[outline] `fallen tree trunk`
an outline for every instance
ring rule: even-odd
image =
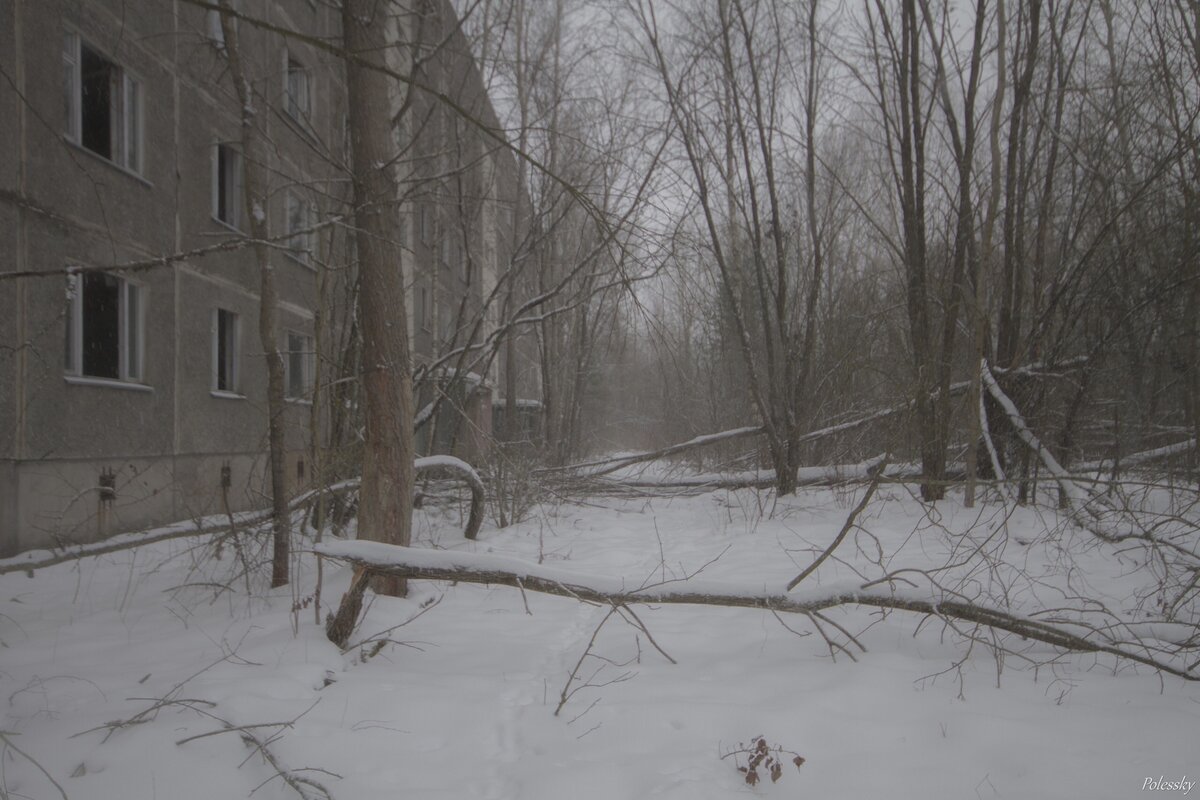
[[[595,468],[585,474],[591,477],[597,477],[637,464],[657,460],[711,445],[764,435],[765,426],[749,426],[716,433],[701,435],[686,441],[655,450],[556,467],[548,467],[535,470],[535,474],[578,471]],[[915,402],[910,401],[902,405],[878,410],[857,418],[802,434],[796,442],[802,444],[850,431],[910,410]],[[1000,374],[1030,377],[1060,377],[1062,373],[1053,371],[1071,369],[1087,362],[1087,357],[1077,357],[1054,365],[1038,364],[1006,370],[996,369]],[[951,384],[948,390],[951,397],[967,392],[970,386],[969,380]],[[934,392],[931,397],[936,397],[938,393]]]
[[[656,450],[564,466],[539,469],[537,473],[584,471],[587,477],[598,477],[631,466],[668,457],[709,445],[757,436],[766,433],[763,426],[734,429],[718,433],[702,435],[687,441]],[[878,410],[857,418],[802,434],[796,441],[799,445],[853,430],[907,411],[912,407],[912,401],[899,406]],[[952,396],[965,392],[970,382],[961,382],[950,385],[949,391]]]
[[[354,564],[357,586],[366,586],[360,576],[365,572],[408,578],[500,585],[569,598],[577,601],[615,606],[679,604],[750,608],[782,613],[813,614],[839,606],[853,605],[909,612],[978,624],[1074,652],[1104,653],[1146,665],[1187,680],[1200,680],[1196,664],[1189,665],[1182,651],[1194,652],[1196,646],[1154,646],[1148,641],[1128,642],[1114,639],[1101,630],[1080,622],[1049,623],[1001,609],[965,601],[952,595],[937,596],[914,590],[904,591],[879,584],[834,584],[794,592],[755,590],[747,585],[692,579],[640,585],[625,580],[588,575],[493,554],[395,547],[374,542],[347,541],[323,543],[314,549],[320,555]],[[1172,653],[1181,664],[1171,664],[1163,658]]]
[[[1193,438],[1172,444],[1148,450],[1121,456],[1121,466],[1132,466],[1186,452],[1196,448],[1197,440]],[[1076,470],[1090,471],[1110,469],[1113,464],[1113,459],[1102,459],[1098,460],[1080,463],[1075,466]]]
[[[603,478],[604,483],[635,488],[764,488],[776,485],[774,470],[751,470],[731,473],[709,473],[671,477]],[[807,467],[798,468],[796,486],[823,486],[855,481],[867,480],[875,477],[886,460],[886,456],[880,455],[865,461],[853,464]],[[921,472],[919,466],[912,464],[892,464],[883,469],[882,478],[901,479],[920,476]]]
[[[1051,452],[1047,450],[1030,428],[1014,403],[1001,389],[985,363],[982,367],[982,381],[1003,409],[1022,442],[1033,451],[1047,471],[1056,481],[1075,519],[1083,528],[1104,541],[1116,543],[1132,540],[1142,542],[1149,546],[1168,549],[1187,559],[1184,569],[1194,574],[1193,584],[1200,580],[1200,553],[1167,538],[1154,535],[1152,531],[1138,532],[1128,526],[1116,527],[1106,517],[1120,512],[1109,499],[1083,485],[1065,470]]]

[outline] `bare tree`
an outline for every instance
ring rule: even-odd
[[[285,408],[284,363],[277,342],[278,298],[271,258],[267,214],[267,143],[260,126],[264,117],[250,77],[247,73],[230,0],[220,0],[220,16],[231,76],[241,108],[241,145],[243,153],[245,209],[260,275],[259,306],[259,338],[266,360],[268,375],[267,407],[268,417],[269,466],[271,482],[273,551],[271,586],[282,586],[289,582],[290,517],[285,462],[284,412]]]

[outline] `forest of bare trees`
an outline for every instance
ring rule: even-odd
[[[555,4],[552,17],[522,23],[523,5],[481,3],[478,40],[497,87],[516,89],[515,126],[531,126],[522,86],[531,71],[548,87],[533,93],[551,159],[562,119],[590,119],[590,130],[611,129],[605,90],[636,98],[618,121],[644,144],[635,152],[585,138],[588,151],[649,182],[640,213],[624,222],[639,247],[623,248],[643,281],[622,294],[611,333],[578,315],[566,331],[575,341],[542,335],[545,374],[592,374],[621,400],[602,408],[579,403],[595,448],[657,446],[747,425],[761,428],[757,464],[775,469],[777,489],[790,492],[798,466],[850,460],[884,450],[919,464],[924,498],[938,500],[951,482],[1012,478],[1025,499],[1038,468],[980,382],[989,367],[1063,464],[1105,460],[1115,473],[1125,456],[1176,444],[1175,465],[1195,468],[1196,348],[1197,11],[1192,3],[978,2],[964,8],[929,2],[836,4],[729,0],[696,8],[666,3]],[[806,439],[804,434],[902,406],[901,424],[861,425],[844,435]],[[547,426],[548,446],[556,458],[584,454],[572,426]],[[502,42],[532,37],[532,57],[508,54]],[[585,39],[594,55],[577,43],[563,68],[562,43]]]

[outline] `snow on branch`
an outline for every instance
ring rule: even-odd
[[[775,586],[750,580],[738,582],[692,579],[650,583],[582,573],[490,553],[418,549],[364,541],[341,541],[318,544],[314,549],[319,555],[355,564],[358,576],[373,574],[409,578],[499,585],[610,606],[679,604],[746,608],[810,615],[835,607],[852,605],[903,611],[978,624],[1070,651],[1107,654],[1146,665],[1187,680],[1200,680],[1199,664],[1187,664],[1185,655],[1194,655],[1195,646],[1167,648],[1150,637],[1126,641],[1114,638],[1107,629],[1096,628],[1080,621],[1045,622],[1032,617],[968,601],[934,589],[904,589],[878,582],[865,585],[845,581],[788,592],[783,585]]]
[[[1179,442],[1139,452],[1121,456],[1120,462],[1124,466],[1132,466],[1190,451],[1196,448],[1197,440],[1193,438]],[[1102,470],[1113,467],[1113,458],[1081,463],[1075,466],[1077,470],[1090,471]]]
[[[1110,500],[1084,486],[1068,473],[1049,450],[1041,442],[1029,427],[1020,411],[999,385],[985,361],[982,365],[982,377],[984,385],[1004,410],[1017,435],[1037,456],[1045,468],[1058,484],[1078,523],[1095,536],[1111,543],[1133,540],[1140,541],[1149,546],[1168,549],[1185,559],[1184,570],[1200,576],[1200,553],[1167,538],[1155,535],[1152,531],[1127,530],[1130,525],[1114,526],[1106,516],[1117,512]],[[1193,578],[1187,590],[1191,589],[1197,579]]]

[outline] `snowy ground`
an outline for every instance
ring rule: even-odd
[[[1013,657],[1001,664],[981,646],[972,649],[938,623],[899,613],[831,612],[830,617],[860,635],[868,653],[834,659],[819,635],[797,636],[770,614],[752,610],[686,607],[639,608],[638,614],[676,665],[663,658],[639,631],[614,617],[603,628],[581,674],[604,686],[580,689],[554,717],[562,688],[607,609],[501,587],[416,583],[408,600],[375,599],[360,633],[363,638],[404,621],[435,599],[441,602],[390,636],[399,642],[364,660],[370,646],[342,654],[326,641],[305,602],[314,579],[310,556],[294,589],[223,591],[203,582],[221,582],[234,559],[203,560],[195,542],[183,540],[42,570],[31,579],[17,573],[0,577],[0,695],[6,699],[0,798],[277,798],[298,797],[232,732],[180,742],[225,727],[291,722],[289,726],[252,728],[286,766],[326,786],[334,798],[596,798],[723,798],[733,796],[848,798],[1125,798],[1140,795],[1146,778],[1177,780],[1200,773],[1200,687],[1104,658],[1072,656],[1034,670]],[[836,534],[861,489],[813,489],[773,506],[769,493],[721,491],[671,500],[597,499],[586,504],[540,507],[525,522],[500,532],[486,525],[477,543],[462,542],[453,527],[422,518],[418,544],[492,552],[638,583],[688,575],[707,563],[702,577],[773,587],[795,576]],[[1085,586],[1115,605],[1129,602],[1146,576],[1132,561],[1085,541],[1046,510],[965,509],[947,500],[932,518],[901,488],[882,491],[861,520],[891,559],[889,565],[939,563],[973,536],[1013,566],[970,578],[1036,593]],[[747,787],[728,752],[757,734],[807,760],[799,771],[788,764],[779,783]],[[833,582],[866,570],[876,540],[861,534],[811,579]],[[107,737],[102,725],[138,715],[160,697],[176,701]],[[334,603],[348,583],[347,569],[329,564],[325,597]],[[798,633],[813,630],[806,619],[782,620]],[[1050,648],[1033,648],[1034,658],[1052,659]]]

